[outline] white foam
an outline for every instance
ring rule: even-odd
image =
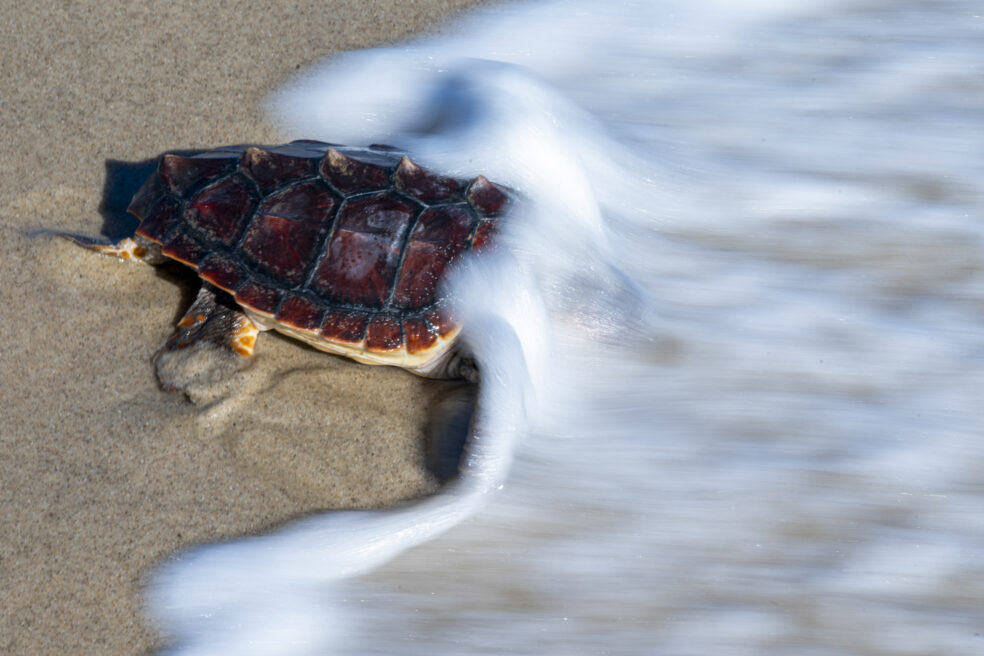
[[[866,2],[721,2],[539,3],[489,9],[433,38],[339,57],[315,69],[270,101],[297,136],[358,144],[388,142],[408,150],[424,164],[460,175],[481,173],[523,192],[527,201],[506,232],[507,253],[476,262],[459,282],[467,307],[468,338],[478,354],[483,375],[479,429],[463,480],[434,498],[390,512],[326,514],[264,536],[196,550],[165,567],[151,591],[153,606],[179,641],[175,653],[648,653],[709,654],[896,652],[967,654],[977,653],[981,591],[965,583],[981,576],[980,487],[984,334],[980,329],[984,129],[975,72],[984,66],[972,3]]]

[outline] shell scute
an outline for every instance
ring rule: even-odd
[[[157,169],[155,169],[153,173],[147,178],[131,199],[127,211],[139,219],[144,220],[156,205],[162,200],[169,189],[165,185]]]
[[[334,302],[342,304],[352,304],[381,309],[388,298],[398,262],[398,253],[387,242],[372,235],[340,229],[332,238],[327,255],[317,267],[310,287]]]
[[[383,315],[376,315],[369,320],[365,341],[366,348],[375,351],[393,351],[403,346],[403,339],[402,322],[395,318]]]
[[[397,167],[393,178],[397,187],[409,195],[425,203],[433,203],[450,200],[459,189],[459,184],[452,178],[437,175],[422,168],[404,156]]]
[[[338,214],[338,228],[377,235],[393,243],[395,248],[406,233],[417,211],[417,207],[395,194],[388,192],[353,198],[347,201]]]
[[[276,190],[287,182],[315,175],[317,160],[309,157],[301,157],[250,147],[243,152],[239,165],[241,170],[256,183],[262,193],[266,194]]]
[[[395,306],[406,309],[418,309],[434,302],[438,286],[446,268],[465,249],[472,227],[473,215],[463,206],[445,206],[424,210],[410,236],[393,299]]]
[[[323,310],[321,306],[302,296],[296,295],[290,295],[283,302],[275,315],[277,320],[298,329],[313,332],[317,332],[321,326]]]
[[[180,197],[185,197],[191,192],[220,178],[236,170],[238,155],[222,151],[214,151],[193,156],[186,156],[174,154],[165,154],[159,159],[158,172],[162,180],[174,194]]]
[[[267,273],[292,285],[298,285],[302,283],[321,236],[327,231],[339,202],[336,196],[321,182],[316,180],[298,184],[265,198],[260,204],[253,219],[248,228],[242,247],[245,254]]]
[[[199,262],[198,269],[200,277],[226,291],[234,294],[238,288],[246,279],[246,273],[237,261],[225,255],[213,252],[207,255]]]
[[[481,175],[472,181],[465,194],[466,198],[477,211],[486,216],[499,216],[507,207],[509,198],[505,191]]]
[[[356,304],[381,309],[389,297],[396,274],[404,239],[416,210],[410,203],[393,194],[384,193],[349,200],[338,212],[335,230],[329,242],[326,254],[317,267],[311,285],[314,290],[335,302],[345,304]]]
[[[208,239],[229,246],[234,244],[249,220],[258,202],[258,196],[252,184],[243,175],[232,175],[202,189],[191,198],[186,207],[184,217],[188,224],[202,232]]]
[[[455,330],[457,326],[457,322],[448,308],[444,307],[436,307],[425,314],[426,319],[439,337],[444,337]]]
[[[329,311],[326,315],[321,327],[321,335],[327,339],[350,344],[362,343],[365,339],[368,323],[368,316],[362,313],[343,311]]]
[[[162,253],[167,256],[191,266],[196,267],[210,252],[198,242],[185,233],[177,231],[166,239],[162,245]]]
[[[403,325],[407,352],[413,354],[423,352],[434,346],[437,341],[436,331],[423,318],[417,317],[404,318]]]
[[[319,168],[320,174],[341,192],[346,194],[382,190],[389,186],[390,167],[380,164],[360,160],[346,154],[335,148],[328,148]]]
[[[496,233],[498,229],[498,225],[495,221],[483,220],[477,227],[472,242],[472,252],[484,252],[494,246]]]
[[[266,315],[274,315],[279,307],[284,296],[284,291],[261,283],[254,280],[250,280],[236,291],[235,296],[236,301],[242,305],[246,306]]]
[[[142,220],[137,233],[159,244],[163,242],[169,230],[180,220],[181,208],[180,204],[172,198],[165,196],[149,208],[146,214],[137,214]]]

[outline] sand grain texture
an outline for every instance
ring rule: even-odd
[[[248,142],[273,143],[284,139],[261,116],[261,100],[297,70],[333,52],[391,42],[433,25],[451,12],[476,2],[444,0],[410,3],[384,2],[125,3],[55,2],[5,7],[0,25],[0,153],[0,327],[0,609],[0,654],[140,654],[161,645],[139,611],[141,583],[154,564],[184,546],[267,529],[314,510],[386,505],[434,491],[435,482],[421,467],[421,437],[431,385],[402,372],[362,367],[267,334],[235,391],[204,407],[158,389],[150,359],[195,291],[188,277],[97,256],[61,240],[26,235],[31,228],[46,228],[98,235],[107,161],[143,161],[165,150]]]

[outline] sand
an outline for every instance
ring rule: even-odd
[[[248,142],[273,143],[285,139],[263,116],[260,102],[292,74],[331,52],[388,43],[429,28],[453,12],[478,3],[465,0],[314,2],[125,3],[118,5],[90,1],[6,5],[0,27],[0,263],[0,654],[141,654],[164,645],[141,609],[141,587],[155,564],[189,545],[267,530],[306,513],[332,508],[379,507],[433,492],[438,485],[422,465],[422,444],[428,404],[440,391],[435,385],[399,371],[355,365],[268,333],[261,336],[254,362],[229,385],[196,403],[159,389],[150,359],[196,291],[189,277],[99,256],[56,238],[27,234],[36,227],[99,235],[107,163],[147,160],[166,150]]]

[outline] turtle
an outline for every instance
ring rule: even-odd
[[[303,139],[279,146],[229,146],[192,154],[163,153],[154,171],[134,195],[127,210],[141,221],[134,235],[113,243],[73,237],[80,244],[108,255],[157,265],[172,259],[194,269],[202,282],[198,295],[160,351],[177,351],[204,340],[246,358],[253,354],[258,332],[273,329],[322,350],[366,364],[396,366],[429,378],[476,378],[475,366],[455,343],[461,331],[444,278],[462,258],[493,248],[502,221],[515,200],[512,191],[485,178],[458,179],[431,172],[413,162],[404,152],[389,146],[354,147]]]

